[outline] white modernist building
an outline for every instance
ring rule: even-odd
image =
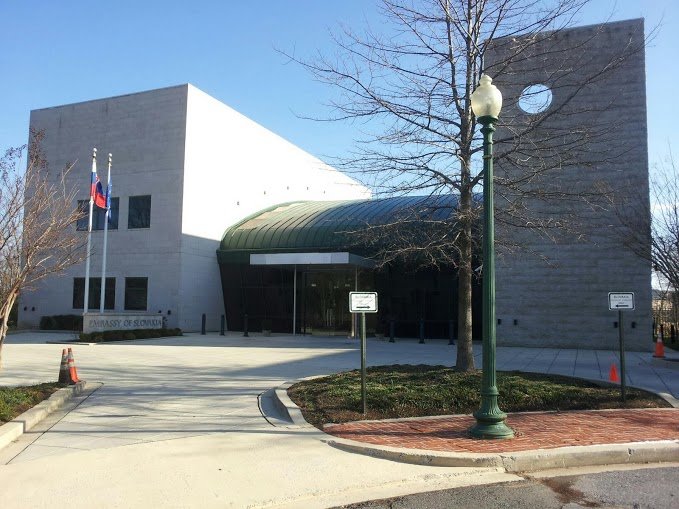
[[[348,291],[378,291],[380,298],[379,312],[368,318],[369,330],[399,337],[455,338],[458,322],[457,272],[454,266],[416,269],[404,261],[377,270],[370,261],[381,247],[374,242],[364,242],[349,233],[407,217],[442,219],[456,209],[456,196],[370,198],[370,190],[188,84],[175,87],[33,111],[30,127],[46,131],[42,147],[51,169],[58,170],[76,160],[71,183],[77,186],[83,203],[88,199],[91,149],[98,148],[100,175],[104,173],[108,153],[113,153],[113,223],[108,235],[105,328],[116,329],[134,314],[191,332],[200,329],[203,314],[209,330],[219,330],[222,314],[228,329],[326,335],[355,332],[355,318],[348,311]],[[533,174],[499,156],[496,164],[498,212],[525,212],[552,225],[560,218],[577,218],[578,235],[560,234],[551,239],[531,229],[498,222],[497,235],[522,249],[498,257],[496,284],[497,342],[508,346],[616,348],[622,324],[628,349],[645,350],[652,348],[651,263],[630,251],[618,211],[636,203],[648,207],[648,180],[643,23],[642,19],[555,32],[530,43],[532,59],[523,53],[506,68],[507,56],[513,55],[515,38],[498,39],[485,60],[491,75],[493,62],[504,62],[495,77],[504,98],[503,123],[496,134],[499,152],[511,141],[523,155],[539,150],[551,171],[542,175],[540,165]],[[84,306],[84,263],[21,294],[19,305],[19,326],[36,327],[43,316],[80,314]],[[513,139],[511,126],[525,126],[534,113],[521,109],[521,95],[538,84],[553,90],[546,117],[524,136]],[[96,215],[88,308],[98,311],[101,275],[103,211]],[[592,137],[586,150],[573,150],[553,133],[595,132],[598,126],[617,126]],[[635,294],[635,308],[620,315],[608,309],[608,293]],[[481,323],[480,281],[474,278],[474,324]],[[637,48],[603,77],[596,73],[618,60],[621,48]],[[502,179],[525,185],[526,189],[502,188]],[[588,200],[546,199],[554,192]],[[605,200],[595,200],[590,189],[607,189]],[[638,224],[648,224],[649,215],[636,213]],[[604,108],[595,107],[602,96],[610,99]],[[475,340],[481,337],[480,326],[472,328]],[[86,222],[77,226],[85,237]]]
[[[99,175],[105,186],[107,154],[113,154],[113,216],[108,234],[106,311],[112,313],[136,312],[157,313],[165,317],[168,326],[190,331],[200,329],[202,314],[207,315],[207,329],[218,330],[225,309],[216,252],[226,227],[258,211],[279,203],[308,200],[345,200],[371,197],[367,188],[193,86],[185,85],[31,111],[30,127],[46,132],[42,147],[52,169],[60,169],[76,160],[71,182],[78,187],[80,200],[88,200],[91,153],[94,146],[99,150]],[[73,267],[60,277],[46,279],[35,288],[22,293],[19,304],[19,327],[37,327],[42,316],[83,313],[84,263]],[[98,213],[92,238],[90,309],[98,310],[103,236],[103,213]],[[86,223],[78,226],[86,236]]]

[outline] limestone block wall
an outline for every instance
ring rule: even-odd
[[[186,109],[186,86],[179,86],[157,90],[31,111],[30,128],[45,130],[45,137],[42,146],[50,168],[56,172],[75,160],[69,181],[79,189],[78,200],[88,200],[92,147],[98,148],[98,172],[102,183],[106,183],[107,153],[113,154],[113,197],[119,197],[119,229],[108,231],[107,277],[116,277],[115,311],[123,311],[124,305],[125,277],[148,277],[148,311],[167,315],[170,326],[177,326],[177,313],[180,301],[178,278],[180,268],[181,210],[181,185],[183,169]],[[84,262],[70,268],[65,274],[45,280],[34,288],[22,291],[19,304],[19,325],[23,327],[37,327],[41,316],[59,314],[78,314],[83,311],[72,308],[73,278],[85,276]],[[129,196],[152,195],[150,229],[127,229]],[[92,251],[90,277],[100,277],[103,231],[93,231],[92,236]]]
[[[648,174],[643,19],[551,32],[529,41],[505,38],[497,40],[487,60],[487,70],[505,98],[496,140],[496,191],[498,252],[496,290],[498,344],[518,344],[532,346],[580,346],[594,348],[618,348],[617,313],[608,310],[607,292],[635,292],[636,310],[623,313],[627,348],[651,351],[651,265],[626,248],[619,213],[634,210],[640,228],[648,228],[649,217],[638,211],[648,207]],[[552,91],[551,105],[542,113],[528,114],[518,104],[525,87],[542,83]],[[541,224],[547,228],[529,228]]]

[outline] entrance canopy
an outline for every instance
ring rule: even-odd
[[[393,264],[381,271],[374,269],[384,247],[406,235],[390,235],[391,229],[403,227],[406,234],[436,236],[440,230],[447,236],[457,227],[454,218],[458,197],[448,196],[409,196],[367,200],[337,201],[305,201],[280,204],[258,212],[229,227],[223,235],[217,254],[223,291],[228,330],[268,330],[297,333],[316,331],[345,334],[353,330],[355,321],[349,312],[348,293],[355,290],[377,291],[384,297],[381,315],[370,316],[368,326],[383,331],[390,318],[397,316],[396,333],[411,337],[421,328],[421,319],[427,320],[427,333],[436,338],[446,334],[456,309],[456,294],[440,288],[455,288],[455,267],[441,267],[427,271],[404,265]]]
[[[306,262],[295,263],[292,258],[278,257],[270,258],[274,254],[289,254],[310,260],[310,264],[356,264],[363,267],[370,257],[375,254],[375,246],[366,245],[366,230],[371,227],[396,223],[404,219],[412,223],[413,218],[422,220],[422,227],[451,217],[457,206],[457,198],[451,195],[441,196],[408,196],[369,200],[301,202],[284,203],[259,212],[228,228],[223,235],[217,254],[219,263],[251,263],[252,259],[258,264],[287,265],[306,264]],[[324,262],[323,254],[337,261]],[[251,259],[251,255],[266,255],[262,257]],[[277,260],[270,263],[261,260]]]

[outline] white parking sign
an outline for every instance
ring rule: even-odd
[[[378,310],[377,292],[350,292],[350,313],[376,313]]]
[[[609,310],[635,310],[634,299],[634,292],[609,292]]]

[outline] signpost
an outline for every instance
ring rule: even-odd
[[[350,313],[361,313],[361,381],[362,403],[363,413],[365,416],[367,412],[366,395],[366,324],[365,313],[377,313],[378,309],[378,296],[377,292],[349,292]]]
[[[626,398],[625,359],[624,354],[624,342],[623,319],[622,310],[633,310],[635,309],[633,292],[608,292],[609,310],[618,310],[618,316],[619,341],[620,349],[620,367],[621,389],[621,395],[623,403],[625,402]]]

